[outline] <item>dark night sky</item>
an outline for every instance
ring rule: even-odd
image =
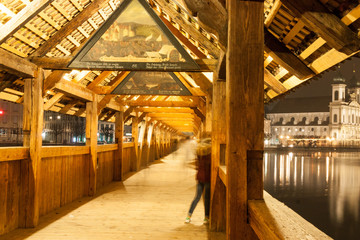
[[[313,97],[320,96],[331,96],[331,83],[334,77],[338,75],[337,71],[340,71],[342,75],[346,80],[346,81],[350,79],[353,75],[353,70],[355,70],[357,79],[360,79],[360,58],[354,57],[338,65],[340,66],[339,70],[330,70],[322,74],[318,79],[310,80],[309,83],[299,87],[294,92],[287,94],[285,98]]]

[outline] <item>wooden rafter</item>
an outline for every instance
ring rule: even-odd
[[[67,73],[68,73],[68,71],[56,70],[55,70],[44,80],[43,91],[43,96],[45,95],[48,90],[53,88],[55,85],[57,83],[62,80],[63,76]]]
[[[0,44],[2,44],[9,37],[22,27],[28,22],[33,19],[34,15],[35,16],[45,8],[52,2],[55,0],[35,0],[31,2],[14,17],[9,20],[5,25],[1,26],[0,37]]]
[[[309,0],[298,1],[286,0],[281,0],[284,5],[289,9],[311,29],[318,34],[326,41],[328,45],[335,49],[348,55],[349,55],[360,49],[360,42],[356,34],[349,28],[335,15],[328,11],[326,7],[317,1]]]
[[[217,47],[200,33],[200,31],[196,30],[189,21],[185,20],[183,16],[179,12],[175,10],[172,5],[165,0],[156,0],[156,1],[161,7],[162,11],[163,11],[170,16],[175,20],[176,18],[176,23],[180,25],[185,31],[195,39],[196,39],[201,42],[211,55],[218,56],[220,49]]]
[[[55,95],[49,100],[44,104],[44,110],[48,110],[57,103],[59,102],[64,95],[63,93],[58,93]]]
[[[9,73],[16,75],[20,77],[25,77],[25,78],[34,76],[34,72],[37,68],[38,67],[34,64],[28,61],[27,60],[17,56],[14,54],[10,53],[5,50],[0,48],[0,70],[3,70],[8,72]]]
[[[284,87],[282,83],[277,79],[266,69],[264,69],[264,81],[265,85],[266,85],[272,89],[277,93],[279,94],[283,93],[287,91],[286,87]]]
[[[60,92],[75,98],[87,101],[94,101],[94,96],[93,98],[94,93],[92,91],[75,83],[73,83],[69,81],[63,80],[61,80],[55,84],[54,89]]]
[[[87,5],[89,6],[81,12],[74,18],[71,21],[71,22],[63,27],[58,31],[32,54],[32,56],[43,56],[58,44],[61,40],[69,35],[76,29],[81,26],[84,22],[88,20],[90,16],[94,14],[107,4],[108,4],[108,1],[100,0],[94,0],[91,4]]]
[[[278,63],[283,67],[296,76],[300,79],[307,79],[314,76],[314,72],[309,68],[298,58],[287,48],[277,39],[264,27],[265,41],[265,51]]]
[[[63,107],[59,112],[63,114],[67,114],[70,110],[72,108],[77,104],[78,104],[79,101],[78,100],[74,100],[72,101]]]

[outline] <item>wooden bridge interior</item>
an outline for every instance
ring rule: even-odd
[[[140,70],[129,67],[121,69],[72,69],[67,66],[94,34],[123,2],[118,0],[2,0],[0,4],[0,99],[24,105],[23,121],[24,147],[0,148],[0,235],[18,228],[36,227],[40,217],[83,196],[93,196],[97,190],[112,181],[122,181],[124,174],[139,170],[153,161],[170,153],[175,140],[183,137],[190,132],[197,136],[212,131],[213,148],[212,155],[211,209],[210,231],[225,231],[228,239],[300,239],[305,235],[318,236],[322,235],[299,220],[299,231],[280,223],[285,218],[295,218],[279,210],[279,205],[267,204],[263,194],[262,169],[264,104],[278,98],[317,77],[350,57],[357,57],[360,47],[358,32],[360,25],[360,3],[350,0],[246,0],[147,0],[149,5],[198,65],[199,69],[179,72],[173,69],[162,69],[173,73],[190,92],[191,96],[151,95],[112,95],[113,90],[133,71]],[[43,110],[86,117],[86,146],[70,147],[42,147]],[[97,126],[99,120],[116,122],[116,144],[97,146]],[[132,125],[134,143],[123,143],[123,125]],[[61,194],[45,187],[48,181],[55,183],[54,188],[62,188]],[[43,205],[46,198],[53,199],[52,204]],[[65,177],[57,182],[53,180],[59,174]]]

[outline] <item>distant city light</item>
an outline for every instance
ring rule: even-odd
[[[0,115],[3,115],[4,113],[4,111],[2,110],[0,110]]]

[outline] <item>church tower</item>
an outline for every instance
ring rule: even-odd
[[[332,103],[331,101],[329,106],[330,114],[330,122],[329,127],[330,133],[330,137],[336,139],[342,138],[341,128],[342,124],[345,120],[345,117],[342,109],[344,104],[345,106],[346,104],[345,99],[346,89],[345,78],[341,75],[340,70],[339,68],[338,71],[338,75],[333,78],[332,87]]]
[[[345,88],[346,90],[345,78],[341,75],[340,71],[338,71],[338,75],[334,77],[332,84],[332,102],[345,102]]]
[[[355,70],[353,70],[353,74],[352,78],[349,80],[348,89],[348,94],[352,97],[351,101],[358,101],[356,102],[360,103],[360,81],[356,78],[355,73],[356,75]]]

